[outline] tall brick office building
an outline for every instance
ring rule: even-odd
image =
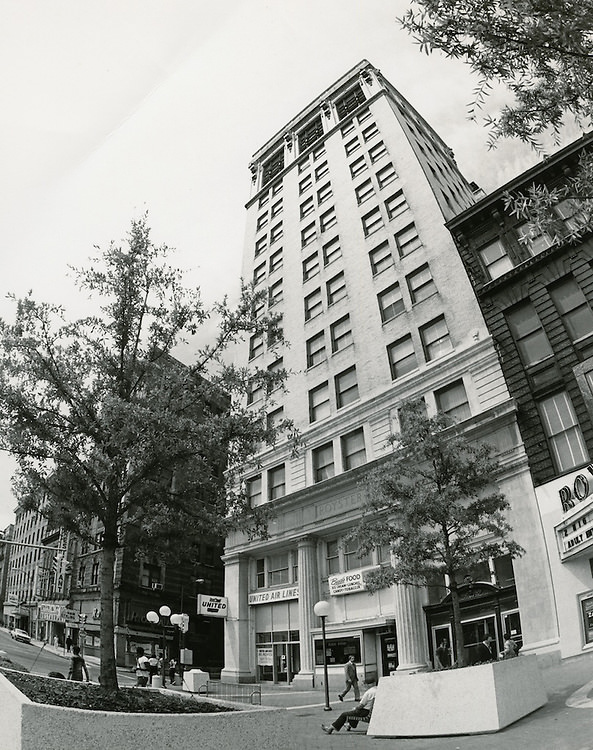
[[[398,428],[398,406],[405,398],[422,397],[430,414],[440,409],[457,419],[470,438],[496,444],[504,467],[499,486],[511,501],[515,537],[530,553],[515,563],[503,557],[476,571],[464,595],[463,611],[466,645],[479,642],[487,631],[499,639],[508,628],[530,649],[553,648],[557,641],[552,591],[534,491],[516,420],[515,405],[508,392],[498,358],[471,285],[445,222],[475,205],[475,190],[458,170],[452,152],[414,108],[366,61],[362,61],[300,112],[254,154],[250,194],[242,275],[268,291],[268,306],[281,314],[287,345],[279,355],[261,338],[253,337],[244,353],[244,364],[290,370],[286,393],[253,391],[249,398],[255,409],[265,404],[269,421],[290,417],[302,433],[304,446],[295,457],[286,439],[260,453],[258,466],[245,470],[245,484],[253,505],[272,503],[277,514],[266,540],[251,540],[239,532],[226,539],[225,585],[228,598],[223,679],[283,681],[306,685],[316,682],[322,665],[320,622],[312,610],[317,600],[328,599],[327,649],[331,682],[342,681],[342,664],[353,653],[363,675],[381,675],[426,667],[440,637],[452,641],[445,589],[426,591],[400,586],[369,594],[364,586],[364,571],[389,563],[388,551],[382,548],[363,558],[342,540],[360,515],[360,479],[388,454],[387,437]]]
[[[564,658],[593,648],[593,468],[590,462],[593,451],[593,246],[590,231],[584,232],[576,242],[567,240],[570,228],[578,226],[579,218],[574,202],[565,199],[553,210],[557,220],[547,233],[531,234],[526,225],[504,209],[504,192],[525,192],[533,184],[545,184],[552,188],[564,185],[576,169],[581,151],[593,148],[593,137],[587,135],[486,197],[449,222],[481,308],[496,345],[509,390],[517,405],[518,420],[536,490],[539,520],[543,530],[553,583],[561,653]]]

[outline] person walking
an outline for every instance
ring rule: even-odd
[[[136,685],[140,687],[147,687],[150,672],[149,669],[149,659],[145,654],[144,647],[137,647],[136,652],[137,659],[136,664]]]
[[[177,661],[172,657],[169,662],[168,673],[169,671],[169,680],[171,685],[175,685],[175,678],[177,666]]]
[[[360,700],[359,684],[358,679],[355,658],[352,654],[349,658],[344,668],[345,682],[345,688],[342,692],[338,694],[338,698],[340,701],[344,701],[344,696],[352,689],[353,689],[356,702]]]
[[[68,680],[79,681],[83,681],[83,673],[86,678],[86,682],[90,681],[88,669],[84,659],[80,654],[80,646],[74,646],[72,650],[73,656],[71,657],[68,675]]]
[[[367,718],[372,711],[374,704],[377,688],[374,681],[369,681],[365,683],[369,686],[360,700],[359,704],[352,710],[346,711],[340,714],[336,720],[330,725],[321,725],[323,730],[326,734],[330,734],[336,731],[340,731],[348,719],[349,723],[346,731],[350,731],[350,728],[356,728],[359,720],[354,717]]]
[[[68,635],[65,640],[66,649],[67,653],[70,653],[72,645],[72,638]]]

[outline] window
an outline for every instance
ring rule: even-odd
[[[343,349],[353,343],[349,314],[334,323],[330,327],[330,333],[332,352],[334,353]]]
[[[377,295],[382,322],[386,322],[394,318],[400,313],[404,311],[404,305],[399,284],[395,283]]]
[[[325,337],[325,333],[322,331],[306,341],[307,368],[312,367],[326,360]]]
[[[271,255],[269,261],[269,272],[272,273],[277,270],[281,268],[283,263],[283,252],[281,247]]]
[[[272,197],[273,197],[280,193],[283,189],[283,184],[281,180],[272,185],[271,192]]]
[[[453,349],[444,316],[441,316],[420,329],[421,336],[427,361],[437,359]]]
[[[97,585],[99,581],[99,577],[100,563],[96,561],[92,563],[91,574],[91,578],[90,585]]]
[[[356,117],[356,119],[359,125],[366,121],[371,115],[370,109],[366,108],[360,112]]]
[[[306,227],[301,231],[301,243],[303,247],[305,246],[314,240],[316,236],[316,229],[314,221]]]
[[[267,385],[267,391],[270,393],[277,389],[281,385],[280,376],[284,374],[284,370],[283,357],[279,357],[266,368],[268,374],[271,378]]]
[[[280,199],[274,203],[271,207],[271,217],[273,218],[277,216],[282,212],[283,208],[283,203],[282,199]]]
[[[334,206],[332,208],[320,216],[320,230],[322,233],[326,231],[337,223],[337,219]]]
[[[362,217],[362,223],[365,236],[368,236],[384,226],[383,218],[382,218],[379,207],[376,207]]]
[[[153,584],[162,584],[162,567],[157,563],[152,563],[144,559],[141,564],[140,573],[140,585],[145,588],[152,588]],[[92,577],[94,577],[94,572],[95,566],[99,564],[95,562],[92,567]],[[98,582],[96,579],[94,583]]]
[[[355,188],[355,193],[357,201],[359,205],[364,202],[370,198],[374,195],[374,189],[371,181],[372,180],[368,179]]]
[[[372,560],[370,552],[361,556],[359,553],[357,544],[355,540],[347,540],[344,544],[344,563],[346,571],[357,569],[372,565]]]
[[[383,141],[379,141],[370,148],[368,152],[372,164],[380,159],[383,155],[387,153],[385,145]]]
[[[422,244],[419,237],[414,222],[400,231],[396,233],[394,237],[397,245],[400,257],[404,257],[420,247]]]
[[[407,277],[407,282],[411,298],[414,303],[420,302],[437,292],[436,286],[432,278],[428,264],[425,264],[409,275]]]
[[[321,289],[319,287],[304,299],[305,316],[305,320],[309,320],[322,312],[322,304]]]
[[[376,175],[379,186],[381,189],[391,182],[396,179],[397,175],[394,167],[391,162],[377,171]]]
[[[303,193],[312,186],[312,178],[311,174],[310,174],[305,177],[299,182],[299,193],[301,194]]]
[[[335,472],[333,452],[333,446],[331,442],[312,450],[313,475],[313,479],[315,483],[321,482],[334,476]]]
[[[272,586],[290,583],[289,574],[289,552],[284,552],[271,555],[267,558],[268,586]]]
[[[262,281],[265,277],[266,273],[266,263],[264,262],[258,266],[254,269],[253,278],[253,283],[256,285]]]
[[[267,204],[269,200],[270,196],[269,192],[266,192],[260,196],[258,204],[258,207],[261,208]]]
[[[264,588],[266,584],[265,583],[265,559],[256,559],[256,582],[257,588]]]
[[[273,156],[263,164],[262,186],[264,186],[273,179],[275,175],[282,171],[284,167],[284,149],[282,148]]]
[[[317,182],[329,173],[329,169],[327,161],[323,161],[315,170],[315,178]]]
[[[350,120],[342,126],[340,130],[342,135],[342,137],[344,137],[350,134],[354,129],[354,124],[353,120]]]
[[[311,423],[324,418],[330,414],[329,383],[326,381],[309,391],[309,420]]]
[[[277,344],[282,341],[283,335],[282,315],[277,322],[275,327],[268,329],[267,334],[267,344],[269,348],[273,348]]]
[[[535,309],[531,303],[527,302],[520,305],[507,314],[507,320],[511,333],[519,351],[523,363],[527,366],[532,365],[552,355],[553,351]]]
[[[330,182],[328,182],[317,191],[317,198],[318,204],[322,203],[329,199],[333,194]]]
[[[589,460],[587,451],[571,400],[566,392],[561,392],[540,402],[540,411],[544,428],[556,466],[559,472],[563,472]]]
[[[271,307],[275,305],[281,301],[283,297],[283,280],[279,279],[269,287],[268,291],[269,295],[269,306]]]
[[[268,471],[268,499],[271,501],[283,497],[285,494],[285,468],[284,464],[282,464]]]
[[[347,156],[350,156],[361,147],[358,137],[355,137],[344,145],[344,148]]]
[[[576,341],[593,333],[593,313],[581,289],[573,277],[570,277],[551,287],[549,291],[555,306],[572,341]]]
[[[251,336],[250,340],[249,349],[249,359],[252,359],[262,354],[264,348],[263,339],[261,335],[258,334]]]
[[[412,335],[408,334],[386,347],[391,371],[391,376],[394,380],[407,374],[417,369],[417,360],[411,336]]]
[[[358,385],[357,380],[356,369],[354,366],[337,375],[335,379],[336,404],[338,409],[356,401],[359,397]]]
[[[369,258],[373,275],[376,275],[394,264],[393,257],[387,241],[385,241],[369,252]]]
[[[365,171],[368,167],[366,163],[365,158],[362,156],[350,164],[350,168],[351,176],[354,179]]]
[[[299,153],[301,153],[323,136],[323,129],[321,117],[320,115],[303,128],[298,134],[298,139]]]
[[[343,119],[365,102],[365,97],[360,84],[356,84],[351,90],[335,102],[335,106],[338,117],[339,120]]]
[[[521,244],[526,247],[532,256],[534,256],[541,252],[542,252],[553,244],[552,238],[545,232],[539,231],[534,227],[531,227],[526,223],[517,227],[517,230]]]
[[[328,306],[336,303],[347,296],[344,272],[340,272],[326,283],[327,298]]]
[[[257,241],[255,245],[255,255],[257,256],[266,250],[267,246],[268,240],[267,236],[264,236]]]
[[[338,541],[334,540],[326,543],[326,566],[328,575],[336,574],[340,572],[340,559]]]
[[[580,209],[578,200],[576,201],[572,199],[566,199],[559,202],[555,207],[556,210],[568,231],[574,232],[582,229],[587,220],[586,216]]]
[[[314,208],[314,201],[313,196],[309,196],[300,206],[300,218],[302,219],[313,212]]]
[[[390,220],[395,218],[403,213],[409,208],[402,190],[400,190],[385,201],[385,206]]]
[[[372,124],[365,128],[362,132],[363,138],[366,143],[373,138],[373,137],[379,133],[378,127],[377,127],[376,123],[372,123]]]
[[[344,471],[358,467],[366,462],[366,454],[363,428],[358,429],[341,437],[342,463]]]
[[[505,248],[501,241],[497,239],[479,250],[480,257],[491,280],[497,278],[513,268],[513,264],[508,256]]]
[[[267,213],[264,213],[257,219],[256,230],[259,231],[265,227],[267,225],[269,218]]]
[[[270,245],[280,239],[283,235],[283,226],[281,221],[278,224],[271,228],[270,235]]]
[[[341,256],[341,250],[339,241],[339,237],[335,237],[323,246],[322,250],[323,252],[323,258],[324,266],[326,266]]]
[[[464,385],[462,380],[459,380],[435,392],[435,397],[438,411],[447,415],[456,422],[462,421],[470,417],[471,413]]]
[[[313,160],[315,161],[317,160],[326,153],[325,145],[323,144],[319,146],[312,152]]]
[[[262,481],[261,474],[254,477],[252,477],[246,480],[246,494],[251,508],[256,507],[262,503]]]
[[[262,383],[252,383],[248,390],[247,397],[247,404],[249,405],[257,401],[262,399],[264,395],[264,389]]]
[[[268,430],[273,430],[278,428],[284,418],[284,411],[283,407],[279,407],[279,408],[267,414],[266,421],[266,426]]]
[[[307,281],[319,273],[319,264],[318,253],[316,252],[311,255],[302,262],[303,274],[303,282]]]

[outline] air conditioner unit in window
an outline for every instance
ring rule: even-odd
[[[162,583],[158,583],[154,582],[156,583],[152,583],[152,589],[155,590],[161,590],[163,589],[163,585]]]

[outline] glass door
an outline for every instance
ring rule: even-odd
[[[433,659],[434,669],[440,669],[450,667],[454,660],[452,646],[453,642],[452,635],[452,629],[450,624],[433,626],[432,631],[432,645],[434,657]]]

